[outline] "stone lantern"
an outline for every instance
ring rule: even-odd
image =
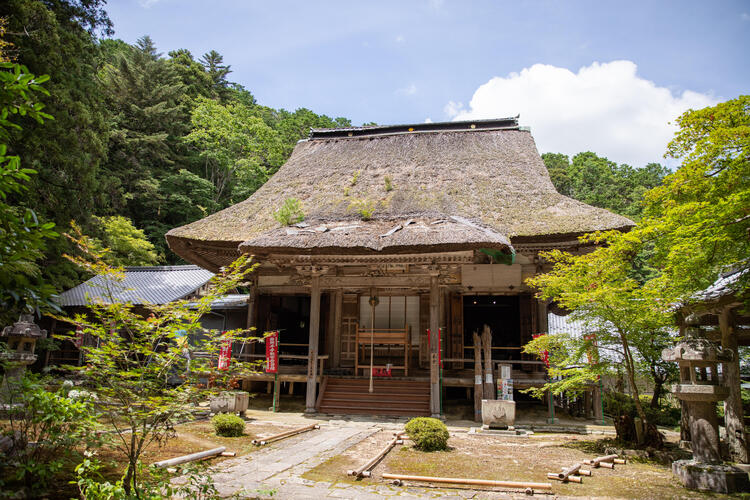
[[[22,315],[14,325],[5,327],[0,334],[0,337],[7,337],[7,351],[0,351],[0,358],[6,362],[4,378],[3,379],[2,388],[5,390],[10,379],[17,379],[21,377],[25,371],[26,367],[36,361],[37,357],[34,353],[37,340],[46,338],[47,332],[34,323],[33,315]]]
[[[720,362],[731,361],[733,357],[732,351],[724,351],[715,344],[700,336],[700,328],[692,327],[688,329],[686,339],[662,351],[662,359],[678,363],[680,380],[673,388],[673,394],[679,399],[684,402],[688,417],[693,455],[693,460],[680,460],[673,463],[673,473],[678,476],[686,487],[696,489],[727,493],[742,491],[749,486],[747,473],[733,467],[722,464],[716,407],[717,402],[725,399],[729,393],[728,387],[721,385],[717,367]]]

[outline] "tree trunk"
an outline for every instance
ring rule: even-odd
[[[659,400],[663,391],[663,387],[664,381],[661,377],[653,373],[652,373],[654,380],[654,390],[650,405],[651,408],[656,409],[659,407]]]
[[[636,385],[635,376],[635,366],[626,336],[623,332],[618,332],[621,338],[625,360],[625,366],[633,400],[637,413],[643,424],[643,440],[640,444],[660,448],[663,444],[663,438],[654,425],[649,422],[640,400],[639,391]]]

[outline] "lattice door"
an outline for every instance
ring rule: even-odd
[[[353,316],[347,316],[342,318],[341,333],[341,366],[353,366],[356,353],[356,332],[357,318]]]

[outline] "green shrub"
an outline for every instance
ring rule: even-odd
[[[234,437],[243,436],[245,425],[244,419],[232,414],[219,414],[213,417],[212,421],[215,431],[218,436],[229,437]]]
[[[284,202],[283,206],[273,214],[274,218],[282,225],[287,226],[300,222],[304,219],[304,213],[300,201],[295,198],[287,198]]]
[[[415,448],[424,451],[438,451],[447,449],[447,443],[449,436],[447,428],[443,422],[434,418],[420,417],[409,420],[405,427],[406,432],[413,442]]]
[[[393,190],[393,186],[392,179],[390,176],[385,176],[384,180],[385,184],[385,189],[388,193],[389,192]]]
[[[48,390],[46,385],[51,380],[32,373],[26,373],[19,379],[9,378],[3,396],[9,405],[1,418],[5,420],[0,425],[0,437],[9,438],[11,447],[8,454],[0,453],[0,498],[11,497],[13,492],[19,498],[39,498],[45,496],[50,488],[54,488],[57,479],[71,470],[78,461],[82,452],[98,448],[101,444],[101,439],[96,433],[97,425],[95,408],[91,397],[84,391],[79,391],[75,397],[67,386],[54,390]],[[0,363],[0,369],[8,366]],[[38,443],[32,447],[31,442]]]

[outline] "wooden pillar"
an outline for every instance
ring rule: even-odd
[[[474,385],[474,419],[477,423],[482,420],[482,405],[483,393],[482,370],[481,339],[477,332],[473,331],[474,375],[475,380]]]
[[[604,423],[603,407],[602,396],[603,398],[601,381],[597,381],[595,386],[592,392],[593,402],[593,410],[595,423],[601,425]]]
[[[319,336],[320,312],[320,273],[314,270],[311,276],[311,299],[309,329],[309,350],[307,368],[307,377],[306,408],[305,413],[315,413],[317,377],[317,363]]]
[[[262,332],[258,333],[256,326],[257,303],[258,294],[256,285],[250,288],[247,304],[247,313],[245,329],[252,330],[245,336],[249,336],[253,337],[262,335]],[[244,361],[241,355],[248,355],[255,352],[257,343],[255,342],[248,345],[243,344],[240,354],[241,361]]]
[[[331,364],[331,368],[341,368],[341,351],[342,345],[341,332],[342,322],[343,300],[343,289],[337,289],[333,297],[334,310],[333,319],[333,348]]]
[[[733,360],[723,363],[723,372],[724,384],[729,390],[729,395],[724,402],[726,438],[730,456],[732,461],[744,464],[748,462],[748,448],[743,424],[744,420],[741,393],[741,386],[739,356],[737,339],[731,324],[732,316],[730,307],[724,307],[719,316],[719,324],[722,336],[722,348],[733,353]]]
[[[429,300],[430,322],[430,332],[431,336],[430,343],[430,408],[432,417],[440,417],[440,400],[439,381],[438,348],[437,335],[439,327],[440,299],[438,279],[438,271],[432,271],[430,275],[430,289]]]
[[[483,355],[484,359],[484,368],[483,373],[484,377],[483,382],[483,399],[494,400],[496,393],[493,374],[492,345],[492,332],[489,326],[485,324],[483,330],[481,337]]]

